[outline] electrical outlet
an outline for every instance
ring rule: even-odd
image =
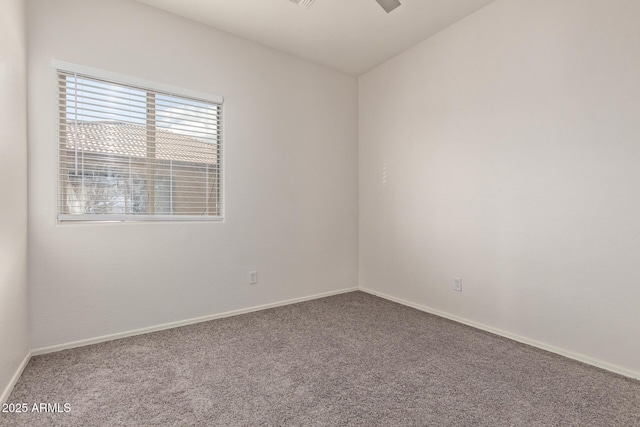
[[[250,271],[249,274],[249,283],[252,284],[257,284],[257,271]]]
[[[453,290],[458,292],[462,292],[462,279],[458,277],[454,278],[453,286]]]

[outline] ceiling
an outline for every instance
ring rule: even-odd
[[[288,0],[137,0],[143,3],[174,13],[273,48],[358,76],[495,0],[400,0],[403,5],[388,14],[373,0],[316,0],[308,10]]]

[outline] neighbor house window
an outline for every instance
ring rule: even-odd
[[[71,71],[67,69],[58,69],[59,101],[59,178],[58,217],[60,221],[77,220],[92,221],[187,220],[222,219],[222,98],[211,96],[197,97],[190,93],[159,85],[140,85],[123,82],[126,78],[112,79],[85,73]]]

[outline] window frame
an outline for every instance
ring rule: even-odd
[[[155,222],[224,222],[226,209],[225,186],[226,182],[225,175],[226,164],[224,151],[224,130],[219,133],[218,148],[220,159],[218,166],[220,179],[219,188],[219,199],[222,204],[218,215],[199,215],[153,214],[149,215],[141,214],[61,214],[60,209],[61,185],[63,184],[60,178],[61,169],[60,160],[60,140],[62,130],[60,124],[59,89],[56,89],[56,133],[56,180],[56,193],[55,202],[56,219],[58,224],[81,223],[97,223],[114,222],[118,223]],[[220,125],[224,129],[224,97],[174,86],[126,75],[57,60],[53,60],[52,64],[57,83],[59,72],[73,73],[107,81],[116,84],[133,86],[138,89],[161,93],[165,95],[187,98],[218,104],[220,109]]]

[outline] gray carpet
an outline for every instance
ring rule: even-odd
[[[339,426],[640,426],[640,386],[639,382],[359,292],[342,295],[46,355],[32,358],[8,402],[45,403],[71,403],[70,413],[0,414],[0,426],[17,426]]]

